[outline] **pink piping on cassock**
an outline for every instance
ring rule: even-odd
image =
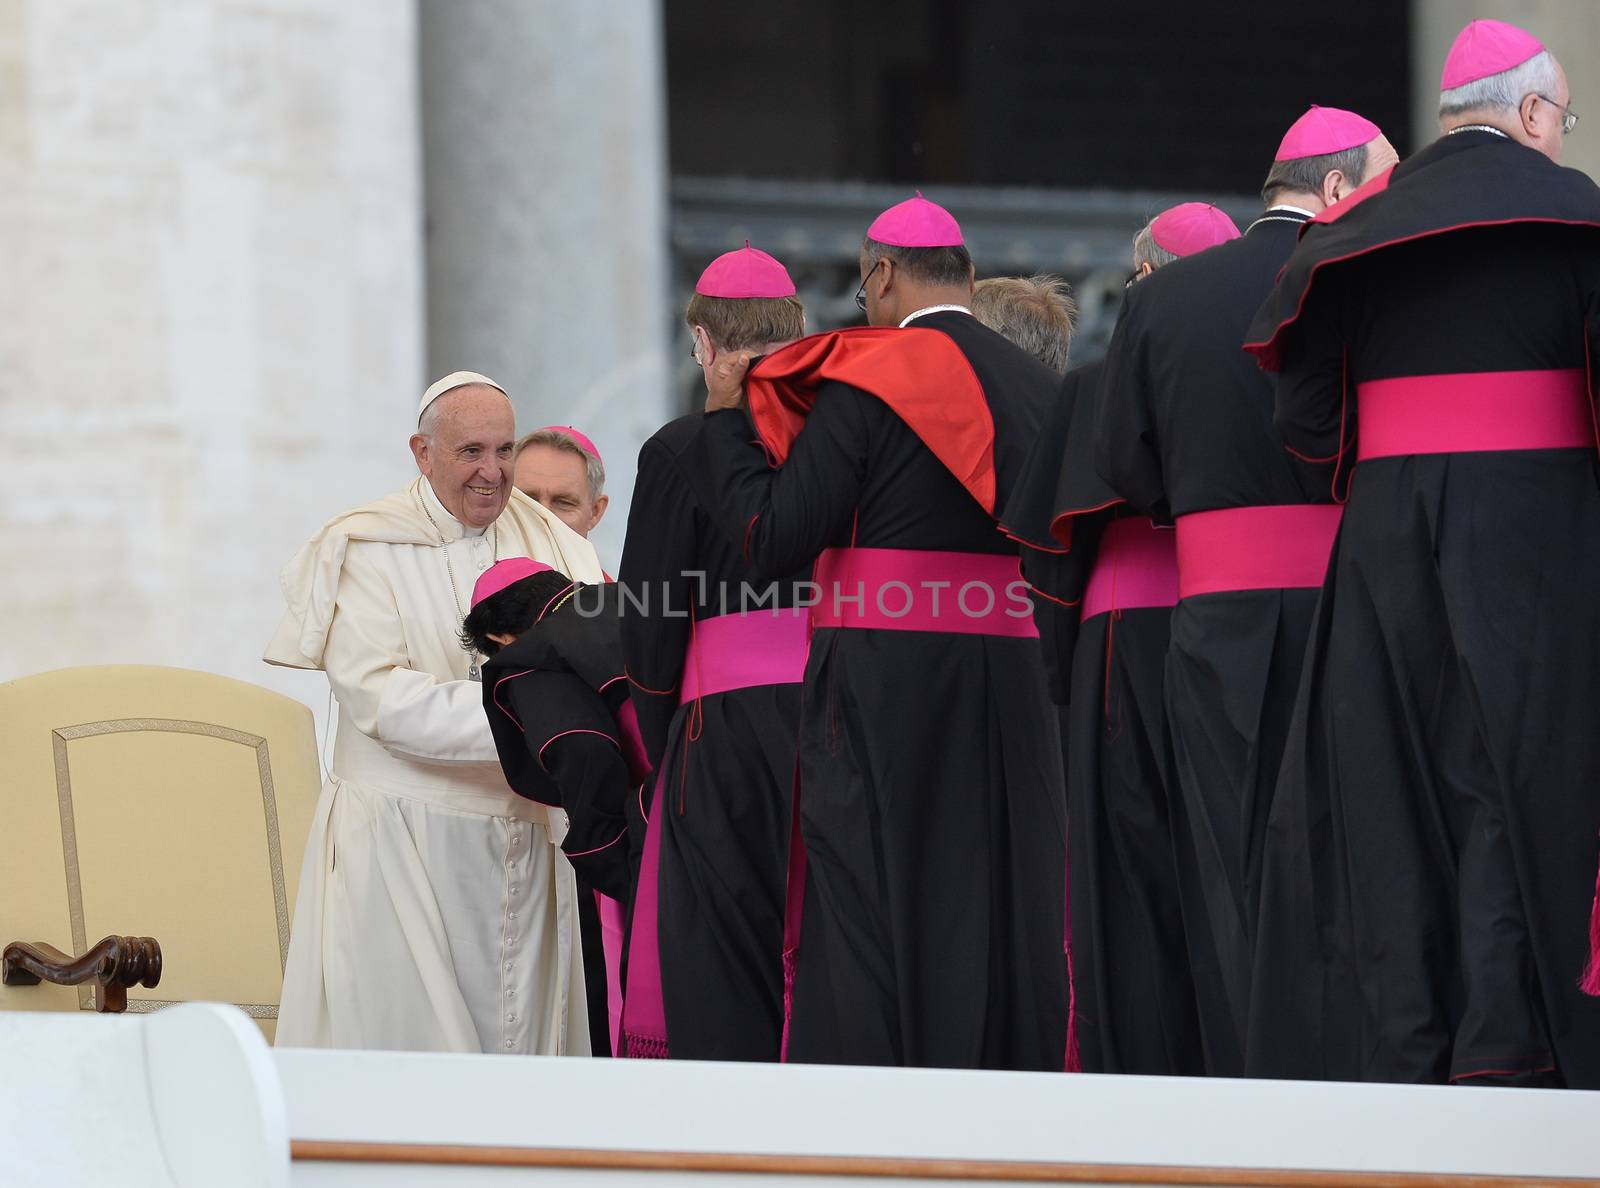
[[[525,731],[523,725],[517,717],[501,702],[499,692],[500,686],[509,681],[541,670],[534,668],[530,668],[515,672],[499,678],[495,683],[493,691],[493,700],[495,705],[512,721],[519,731]]]
[[[550,735],[539,749],[538,759],[540,767],[549,772],[549,767],[544,767],[544,754],[552,743],[559,738],[566,738],[566,735],[598,735],[621,752],[622,745],[603,730],[563,730],[557,735]]]
[[[593,855],[608,849],[627,836],[627,830],[625,826],[611,841],[587,851],[566,854],[569,860]]]

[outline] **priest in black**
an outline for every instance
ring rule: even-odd
[[[1186,891],[1194,892],[1191,860],[1179,871],[1171,821],[1171,761],[1162,691],[1172,608],[1178,595],[1174,527],[1131,511],[1097,474],[1093,462],[1093,433],[1103,365],[1092,363],[1067,373],[1060,396],[1002,519],[1008,531],[1039,546],[1029,567],[1036,586],[1071,606],[1071,623],[1052,630],[1055,606],[1039,616],[1047,669],[1061,674],[1058,696],[1066,706],[1069,732],[1066,745],[1073,1021],[1083,1071],[1155,1075],[1193,1075],[1204,1069],[1181,905]],[[1205,203],[1185,203],[1159,214],[1134,237],[1132,285],[1178,259],[1239,237],[1228,215]]]
[[[633,1049],[693,1059],[777,1061],[783,1021],[782,936],[806,624],[795,579],[759,582],[697,501],[686,475],[687,455],[704,414],[670,421],[641,448],[619,580],[624,589],[623,647],[647,754],[662,777],[650,815],[657,864],[641,901],[653,895],[662,1015],[658,1021],[635,1003],[627,1015]],[[708,369],[729,350],[771,350],[803,335],[805,319],[792,282],[780,262],[748,246],[714,260],[700,279],[686,313],[696,360]],[[651,929],[645,905],[635,922],[640,935]]]
[[[1194,872],[1182,903],[1207,1073],[1234,1076],[1242,1073],[1260,849],[1310,622],[1339,514],[1326,483],[1315,485],[1283,448],[1272,423],[1272,384],[1240,349],[1245,332],[1307,220],[1395,161],[1394,152],[1375,125],[1352,113],[1315,106],[1288,130],[1262,189],[1266,208],[1240,238],[1169,264],[1130,289],[1105,362],[1094,432],[1095,463],[1115,495],[1140,514],[1174,522],[1179,586],[1165,670],[1165,699],[1177,795],[1169,801],[1180,863]]]
[[[1055,394],[1057,376],[971,316],[972,266],[953,217],[918,195],[876,219],[861,252],[862,299],[871,326],[810,337],[764,358],[747,376],[748,410],[742,409],[738,358],[715,370],[697,449],[710,487],[702,501],[757,570],[779,575],[816,559],[812,635],[803,691],[798,796],[806,874],[791,873],[791,1005],[786,1057],[791,1061],[1061,1070],[1066,1058],[1068,989],[1064,948],[1064,802],[1056,722],[1046,692],[1030,598],[1018,571],[1018,546],[999,531],[995,520]]]
[[[1452,49],[1440,106],[1445,135],[1308,229],[1250,335],[1253,350],[1277,375],[1277,422],[1290,450],[1325,460],[1325,481],[1349,498],[1315,621],[1300,701],[1268,832],[1248,1067],[1264,1076],[1600,1087],[1600,1002],[1583,994],[1600,829],[1600,671],[1600,503],[1592,406],[1600,344],[1600,191],[1586,175],[1555,163],[1568,119],[1566,77],[1526,32],[1475,21]]]

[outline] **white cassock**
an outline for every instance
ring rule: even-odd
[[[503,779],[471,661],[456,636],[476,578],[497,559],[528,555],[586,583],[602,580],[593,546],[519,491],[489,530],[467,529],[447,512],[421,476],[408,489],[333,519],[290,561],[282,576],[288,611],[264,657],[270,664],[325,670],[339,707],[334,758],[310,834],[284,978],[276,1040],[278,1045],[547,1054],[589,1054],[589,1035],[573,870],[558,848],[567,827],[565,813],[515,795]]]

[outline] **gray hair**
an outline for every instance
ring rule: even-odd
[[[1148,263],[1153,271],[1179,258],[1177,254],[1166,249],[1156,242],[1153,235],[1153,219],[1134,235],[1132,243],[1132,257],[1135,271]]]
[[[914,248],[889,245],[868,238],[863,241],[862,251],[869,274],[882,259],[889,259],[913,279],[925,285],[962,285],[970,282],[973,266],[971,257],[966,247],[962,245],[927,248]]]
[[[1058,373],[1066,370],[1077,311],[1076,304],[1065,281],[1054,275],[1036,275],[1028,277],[1001,277],[982,280],[975,287],[971,309],[976,318]]]
[[[556,428],[545,428],[526,434],[515,444],[514,461],[530,446],[541,445],[572,453],[582,458],[585,464],[585,475],[591,501],[598,500],[603,492],[605,480],[605,472],[603,464],[599,458],[589,452],[572,436]]]
[[[1438,112],[1441,119],[1473,111],[1516,112],[1528,94],[1552,95],[1560,85],[1556,60],[1546,49],[1515,67],[1457,87],[1441,91]]]
[[[1274,162],[1263,184],[1261,192],[1263,201],[1270,205],[1281,191],[1319,192],[1328,174],[1334,171],[1340,172],[1356,186],[1364,182],[1368,158],[1368,144],[1363,144],[1339,152]]]

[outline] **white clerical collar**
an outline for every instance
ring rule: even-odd
[[[919,309],[910,314],[899,323],[899,328],[904,328],[914,320],[933,313],[950,311],[963,313],[972,316],[971,311],[968,307],[958,304],[937,304]]]
[[[1263,214],[1271,214],[1275,212],[1286,212],[1300,215],[1309,220],[1315,217],[1315,212],[1287,203],[1279,203],[1268,208]]]
[[[1489,125],[1478,123],[1459,125],[1445,134],[1452,135],[1463,132],[1474,131],[1486,132],[1503,139],[1512,139],[1507,133],[1498,128]]]
[[[461,523],[447,510],[437,496],[429,479],[424,476],[420,482],[421,492],[425,513],[446,542],[472,537],[482,536],[486,529],[472,527]]]

